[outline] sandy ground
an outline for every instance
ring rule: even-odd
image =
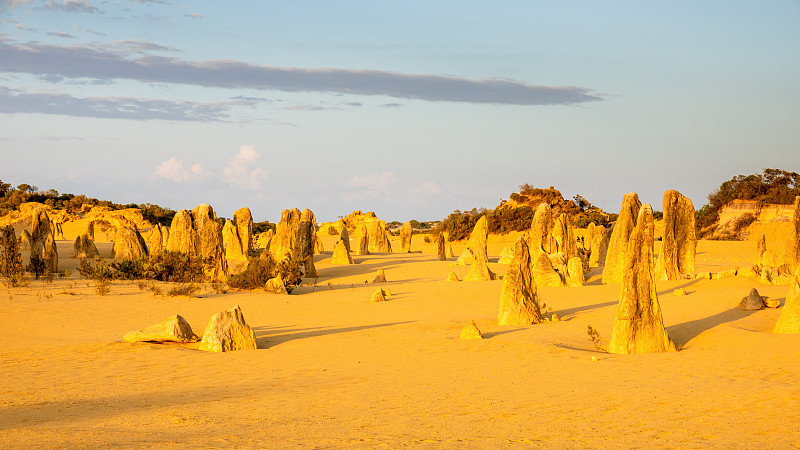
[[[596,268],[584,287],[540,289],[540,299],[564,320],[527,327],[502,327],[495,325],[502,282],[444,282],[450,270],[462,277],[468,269],[436,261],[433,247],[414,236],[414,247],[424,253],[355,256],[356,266],[328,265],[334,237],[325,235],[326,254],[316,256],[320,279],[288,296],[256,292],[216,293],[208,286],[196,297],[157,297],[129,282],[113,282],[110,295],[96,296],[92,283],[79,278],[69,254],[70,242],[60,242],[61,267],[73,268],[71,278],[47,283],[35,280],[26,288],[0,289],[0,448],[130,447],[145,448],[361,448],[365,447],[492,448],[511,446],[559,448],[788,448],[800,446],[800,335],[773,335],[771,331],[781,310],[741,311],[735,308],[752,287],[784,303],[789,287],[763,285],[745,278],[657,283],[667,332],[683,350],[670,354],[610,355],[596,349],[587,338],[587,324],[599,330],[604,345],[610,337],[620,285],[602,285]],[[122,335],[180,313],[200,335],[211,315],[238,304],[257,335],[259,350],[216,354],[197,351],[190,346],[123,343]],[[756,243],[701,241],[698,248],[698,271],[717,271],[749,265]],[[385,303],[368,303],[376,285],[363,283],[384,267],[392,295]],[[474,319],[487,338],[476,342],[457,339],[462,325]],[[495,262],[503,246],[511,244],[515,236],[491,236],[489,251]],[[490,268],[503,275],[505,266],[490,262]],[[671,294],[678,286],[687,289],[687,297]],[[453,245],[457,256],[464,245]],[[99,245],[107,256],[109,244]]]

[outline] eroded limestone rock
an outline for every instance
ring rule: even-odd
[[[375,283],[380,283],[387,282],[386,276],[385,274],[385,270],[381,268],[382,269],[377,269],[376,274],[372,282]]]
[[[607,251],[605,263],[602,274],[602,283],[605,284],[621,282],[624,274],[623,271],[630,236],[636,226],[638,214],[641,204],[636,193],[631,193],[625,194],[619,214],[612,231]]]
[[[339,241],[343,242],[343,243],[347,249],[348,253],[352,251],[350,244],[350,240],[349,233],[346,227],[343,227],[341,232],[340,234]]]
[[[378,288],[372,295],[370,301],[371,302],[375,303],[376,302],[382,302],[386,300],[384,291],[380,288]]]
[[[695,258],[697,242],[695,231],[695,211],[691,200],[674,190],[668,190],[663,195],[664,233],[661,248],[655,271],[658,280],[677,280],[695,276]]]
[[[465,325],[461,330],[459,338],[462,339],[483,339],[482,333],[477,326],[474,320]]]
[[[198,253],[198,238],[192,222],[192,216],[190,211],[184,209],[177,212],[173,218],[170,228],[167,246],[167,251],[181,253],[190,256],[196,256]]]
[[[277,276],[268,280],[263,288],[268,292],[279,294],[288,294],[288,291],[281,275],[279,273]]]
[[[476,261],[480,260],[487,264],[488,260],[487,246],[488,240],[488,221],[485,215],[483,215],[474,226],[467,243],[467,247],[471,252]]]
[[[356,255],[369,255],[369,235],[365,224],[361,223],[358,228],[357,236],[357,240]]]
[[[779,334],[796,334],[800,333],[800,268],[795,273],[790,283],[790,289],[778,320],[773,331]]]
[[[797,196],[794,201],[794,211],[792,223],[792,229],[783,246],[779,262],[782,267],[785,274],[793,274],[800,266],[800,196]]]
[[[413,229],[410,221],[406,221],[402,226],[400,230],[401,250],[402,253],[407,253],[411,252],[411,242],[413,233]]]
[[[499,256],[498,263],[501,264],[509,264],[513,258],[514,254],[514,251],[509,247],[504,247],[501,252]]]
[[[747,311],[760,310],[765,308],[765,305],[760,295],[754,287],[747,296],[743,297],[739,305],[739,309]]]
[[[124,260],[133,260],[147,257],[148,253],[146,244],[138,229],[134,223],[125,219],[120,219],[116,227],[113,248],[113,254],[115,259]]]
[[[206,351],[223,352],[241,350],[251,350],[257,348],[255,336],[252,329],[246,322],[240,307],[237,305],[231,309],[215,314],[210,320],[206,328],[198,349]]]
[[[195,342],[199,340],[186,320],[181,316],[177,314],[166,319],[162,322],[140,330],[130,332],[124,335],[123,340],[127,342],[178,342],[182,343]]]
[[[500,300],[498,318],[498,325],[527,325],[540,323],[543,319],[538,300],[536,286],[533,280],[530,255],[530,251],[524,238],[520,237],[515,244],[512,258],[503,281],[503,286]]]
[[[87,234],[82,234],[76,238],[74,245],[73,258],[79,259],[88,258],[94,258],[100,255],[94,242],[91,240]]]
[[[558,272],[554,269],[549,255],[543,251],[538,251],[533,258],[533,277],[537,288],[548,287],[563,287],[565,284],[564,280]]]
[[[160,224],[155,224],[151,230],[148,241],[148,254],[157,255],[162,253],[164,249],[164,237],[163,233],[164,229]]]
[[[447,261],[446,248],[446,238],[444,233],[440,233],[436,240],[437,250],[437,259],[440,261]]]
[[[455,264],[464,266],[473,264],[475,262],[475,258],[473,252],[467,247],[458,258]]]
[[[585,281],[585,275],[583,269],[583,262],[581,258],[577,256],[572,256],[567,262],[567,271],[566,282],[567,286],[573,287],[577,287],[582,286]]]
[[[676,350],[664,327],[662,315],[656,291],[653,260],[654,225],[651,205],[645,204],[639,208],[636,223],[628,239],[625,257],[620,268],[623,275],[619,303],[609,346],[609,352],[618,354],[667,352]]]
[[[355,264],[343,241],[338,241],[334,246],[333,254],[329,264],[342,265]]]
[[[201,204],[192,210],[192,222],[197,235],[197,243],[198,255],[206,259],[208,263],[205,268],[205,275],[207,279],[214,281],[226,282],[228,275],[228,268],[223,245],[222,230],[222,226],[216,221],[216,215],[210,205],[206,204]]]
[[[549,241],[552,229],[552,210],[548,203],[541,203],[537,208],[530,228],[528,244],[531,254],[532,259],[536,258],[538,252],[543,251],[550,252],[550,245]]]
[[[234,211],[233,224],[236,229],[236,233],[243,254],[246,258],[251,252],[253,248],[253,234],[252,230],[253,226],[253,221],[251,212],[247,206]]]
[[[30,257],[34,258],[38,257],[44,262],[46,270],[53,272],[58,271],[58,256],[53,227],[45,208],[35,208],[32,213],[32,220],[31,231],[28,238],[30,247]]]
[[[471,265],[469,270],[467,274],[464,278],[464,281],[490,281],[497,280],[498,276],[493,272],[489,269],[487,263],[481,259],[476,259],[474,263]]]
[[[448,276],[446,280],[447,281],[452,281],[456,282],[460,281],[460,280],[456,274],[454,273],[456,272],[451,272]]]
[[[379,220],[377,218],[364,222],[366,227],[369,241],[368,250],[371,253],[390,253],[392,250],[386,231],[385,225],[386,227],[385,221]]]

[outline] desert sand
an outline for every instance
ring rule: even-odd
[[[620,283],[604,285],[599,281],[602,267],[591,270],[583,287],[539,288],[539,297],[562,321],[514,327],[496,325],[502,281],[445,282],[452,270],[462,279],[469,268],[437,260],[436,247],[415,234],[411,246],[422,253],[354,255],[355,265],[330,265],[335,236],[323,235],[326,253],[314,257],[319,279],[307,281],[288,296],[259,291],[216,293],[208,284],[194,297],[155,296],[132,282],[112,281],[110,295],[97,296],[91,281],[80,278],[70,255],[72,241],[59,241],[60,267],[72,271],[70,278],[32,282],[25,288],[0,288],[0,374],[0,448],[138,447],[165,448],[361,448],[365,447],[490,448],[510,446],[560,448],[789,448],[800,444],[800,335],[772,334],[781,309],[742,311],[736,305],[755,286],[760,294],[784,301],[789,287],[766,285],[744,277],[656,282],[666,331],[681,351],[661,354],[612,355],[597,349],[586,336],[589,324],[600,332],[602,347],[608,344],[619,297]],[[196,350],[197,344],[123,343],[122,336],[180,313],[200,335],[212,315],[238,304],[257,338],[258,350],[211,353]],[[699,241],[696,265],[697,272],[716,272],[750,265],[757,245],[754,241]],[[502,248],[514,244],[518,233],[488,237],[489,269],[502,276],[507,266],[496,263]],[[385,302],[369,303],[375,270],[385,268],[390,295]],[[473,319],[485,337],[481,340],[459,340],[461,328]],[[110,256],[110,243],[97,244],[103,257]],[[464,250],[466,242],[454,242],[456,256]],[[673,296],[675,288],[684,288],[688,295]],[[391,247],[400,250],[399,237],[393,238]]]

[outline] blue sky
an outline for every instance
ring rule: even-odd
[[[385,220],[441,219],[455,209],[495,206],[523,183],[558,187],[567,199],[578,193],[608,211],[618,211],[623,193],[635,191],[658,211],[664,190],[679,189],[700,208],[709,192],[734,175],[775,167],[800,172],[800,1],[508,2],[445,1],[425,2],[192,1],[0,0],[0,179],[123,202],[155,203],[178,210],[209,202],[221,216],[229,216],[242,205],[250,207],[256,220],[278,220],[282,208],[312,208],[320,221],[333,220],[355,209],[372,210]]]

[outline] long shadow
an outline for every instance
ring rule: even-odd
[[[560,318],[563,320],[569,315],[588,310],[610,306],[620,303],[616,300],[612,301],[583,306],[562,310],[556,310],[556,313],[558,313]]]
[[[515,332],[527,329],[529,328],[514,328],[516,329],[512,329],[500,331],[484,333],[482,334],[483,338],[488,339],[490,339],[496,336]]]
[[[665,295],[672,292],[677,289],[688,287],[702,280],[703,279],[692,279],[694,280],[687,281],[687,282],[669,289],[657,292],[657,295]]]
[[[256,336],[257,349],[267,349],[283,343],[298,339],[322,336],[333,334],[343,333],[396,325],[410,323],[415,321],[400,322],[379,324],[339,328],[328,328],[324,327],[293,330],[287,330],[295,332],[274,335],[270,334],[268,335]]]
[[[377,269],[382,268],[385,270],[395,268],[402,264],[417,263],[421,261],[415,260],[392,259],[386,258],[379,261],[368,263],[358,262],[360,257],[358,255],[354,256],[355,265],[332,265],[317,269],[321,279],[333,278],[345,276],[362,276],[374,273]],[[368,258],[374,255],[365,255],[364,258]],[[377,255],[392,255],[387,253]]]
[[[672,326],[666,328],[669,335],[679,346],[684,346],[700,334],[717,326],[726,323],[735,321],[749,316],[757,311],[746,311],[740,310],[737,306],[726,310],[712,316]]]

